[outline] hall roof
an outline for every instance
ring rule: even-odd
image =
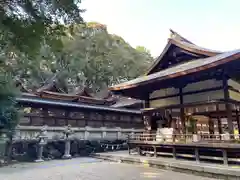
[[[142,76],[132,80],[108,88],[114,93],[122,94],[128,96],[129,93],[124,93],[130,90],[134,90],[135,87],[142,86],[153,83],[158,83],[159,86],[161,86],[161,81],[175,78],[179,77],[183,77],[190,74],[193,74],[216,67],[227,64],[230,62],[237,61],[240,59],[240,49],[227,52],[223,52],[211,50],[196,45],[171,29],[171,35],[166,46],[161,54],[149,69],[146,74]],[[138,96],[131,95],[132,98],[136,98]]]
[[[112,92],[121,90],[128,89],[138,86],[153,82],[153,81],[157,81],[159,82],[166,79],[169,79],[181,76],[184,76],[191,73],[195,73],[201,71],[214,67],[224,64],[231,61],[235,61],[240,59],[240,50],[234,50],[236,51],[232,51],[219,54],[211,57],[198,59],[193,61],[191,61],[178,65],[169,68],[149,75],[143,76],[115,86],[109,88]]]
[[[198,55],[202,55],[206,57],[214,56],[220,54],[224,52],[222,52],[208,49],[197,45],[188,40],[176,32],[171,29],[170,30],[170,38],[168,38],[168,41],[160,56],[158,56],[150,68],[147,70],[146,75],[149,75],[154,68],[160,63],[163,58],[167,53],[172,46],[175,46],[179,48]]]

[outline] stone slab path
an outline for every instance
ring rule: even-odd
[[[59,160],[50,161],[39,163],[30,163],[18,164],[6,167],[0,168],[0,180],[145,180],[149,179],[154,180],[191,180],[212,180],[214,179],[197,176],[190,174],[181,173],[147,167],[140,165],[136,165],[104,161],[92,158],[75,158],[77,159],[65,160]]]

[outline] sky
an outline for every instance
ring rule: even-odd
[[[151,54],[155,57],[161,53],[170,35],[169,29],[172,29],[199,46],[214,50],[227,51],[236,49],[240,49],[240,0],[82,0],[81,8],[87,9],[83,16],[85,21],[95,21],[107,25],[109,33],[115,34],[122,37],[134,47],[140,45],[145,47],[150,50]]]

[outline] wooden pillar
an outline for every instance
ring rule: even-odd
[[[196,147],[194,151],[195,151],[195,160],[198,162],[200,162],[199,149]]]
[[[145,92],[145,97],[144,104],[144,108],[149,108],[150,107],[149,96],[149,92]]]
[[[180,117],[181,121],[182,133],[185,134],[186,134],[186,130],[185,117],[184,109],[182,106],[180,109]],[[180,103],[181,107],[183,104],[183,97],[182,92],[183,94],[182,88],[179,88]]]
[[[149,100],[149,95],[146,95],[146,97],[144,101],[144,105],[143,103],[144,108],[149,108],[150,105]],[[146,117],[150,115],[148,113],[144,113],[142,118],[143,118],[144,121]]]
[[[227,151],[228,150],[224,149],[222,150],[223,160],[224,165],[228,165],[228,160]]]
[[[128,144],[128,150],[129,156],[131,153],[131,147],[129,143]]]
[[[236,120],[238,128],[238,134],[240,134],[240,125],[239,112],[240,111],[236,110]]]
[[[70,114],[69,110],[65,110],[65,125],[69,125],[68,119],[69,121]]]
[[[157,157],[157,150],[156,146],[153,146],[154,152],[154,156]]]
[[[84,113],[85,127],[88,126],[88,120],[90,117],[90,113],[85,111],[86,112],[82,112]],[[107,118],[104,116],[102,120],[103,120],[103,128],[105,124],[104,122],[104,118]]]
[[[208,121],[209,125],[209,134],[214,134],[214,122],[211,116],[209,118],[209,123]]]
[[[230,102],[229,104],[229,98],[230,100],[229,96],[228,85],[227,80],[228,80],[226,75],[224,73],[223,76],[223,84],[224,96],[224,100],[227,102],[225,103],[227,116],[228,128],[229,134],[234,134],[233,122],[232,111],[232,106]]]
[[[219,114],[217,117],[218,126],[218,130],[220,135],[223,133],[222,130],[221,118]],[[216,111],[219,112],[219,104],[217,104],[216,107]],[[220,138],[221,140],[221,135]]]
[[[150,99],[148,99],[144,101],[144,108],[149,108],[150,105],[149,100]]]
[[[177,157],[176,150],[176,146],[173,146],[172,149],[173,154],[173,158],[176,159]]]
[[[48,112],[48,108],[44,107],[42,109],[43,121],[43,125],[47,125],[48,123],[45,122],[48,121],[49,113]]]
[[[140,155],[141,155],[141,147],[137,145],[136,150],[137,154]]]

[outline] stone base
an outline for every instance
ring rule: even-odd
[[[68,155],[63,155],[62,159],[71,159],[72,157],[70,154]]]
[[[42,159],[38,159],[33,162],[44,162],[44,160]]]

